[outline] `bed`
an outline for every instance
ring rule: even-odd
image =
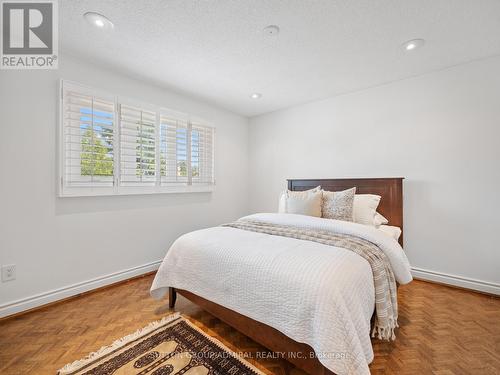
[[[282,355],[295,365],[310,374],[369,374],[368,364],[373,360],[370,334],[376,294],[372,271],[365,259],[346,249],[295,237],[244,230],[238,227],[222,226],[193,232],[180,237],[172,246],[159,269],[151,288],[152,297],[160,298],[169,292],[169,304],[173,309],[178,293],[267,348]],[[374,228],[352,223],[286,214],[256,214],[241,219],[237,223],[260,223],[266,228],[296,228],[301,234],[317,231],[359,238],[376,246],[387,260],[397,282],[403,284],[411,281],[410,266],[402,248],[403,234],[399,239],[401,247],[396,241]],[[319,185],[326,191],[344,190],[355,186],[359,194],[376,194],[382,196],[378,211],[389,220],[389,224],[403,229],[402,178],[375,178],[371,179],[288,179],[288,189],[294,191],[308,190]]]

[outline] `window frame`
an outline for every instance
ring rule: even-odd
[[[61,79],[59,83],[57,146],[58,176],[57,185],[58,197],[108,196],[117,195],[143,195],[154,194],[211,192],[215,190],[215,139],[216,129],[207,121],[201,120],[204,127],[211,128],[212,134],[211,182],[204,184],[192,184],[192,179],[188,179],[185,184],[176,184],[172,186],[166,186],[161,184],[161,167],[160,162],[161,154],[160,145],[160,135],[162,114],[174,114],[180,118],[187,119],[188,129],[187,137],[192,138],[192,121],[200,122],[200,118],[178,111],[113,94],[106,91],[73,81]],[[76,92],[97,97],[114,98],[113,151],[113,186],[68,186],[65,177],[66,150],[65,139],[65,92],[66,88],[74,88]],[[155,180],[154,185],[124,186],[121,180],[121,145],[122,141],[121,134],[121,105],[131,106],[155,113]],[[188,172],[190,176],[192,167],[191,163],[187,163]],[[192,150],[190,148],[188,154],[191,155]]]

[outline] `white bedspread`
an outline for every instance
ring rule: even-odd
[[[189,233],[182,236],[173,244],[162,263],[151,288],[152,297],[161,298],[169,287],[184,289],[211,301],[275,328],[296,341],[309,344],[315,351],[322,364],[337,374],[369,374],[368,364],[374,359],[370,338],[370,321],[374,308],[374,287],[370,266],[363,258],[348,250],[312,242],[224,227],[215,227]],[[412,280],[409,263],[398,242],[376,229],[359,224],[292,214],[256,214],[245,218],[307,228],[314,228],[358,236],[377,244],[389,258],[397,281],[403,285]]]

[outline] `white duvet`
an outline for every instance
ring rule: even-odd
[[[337,374],[369,374],[368,364],[374,359],[370,338],[370,321],[374,308],[374,287],[371,269],[367,261],[351,251],[314,242],[253,232],[227,227],[214,227],[185,234],[175,241],[163,261],[153,282],[151,293],[154,298],[161,298],[169,287],[183,289],[277,329],[296,341],[309,344],[315,351],[323,365]],[[395,240],[377,229],[359,224],[299,215],[267,213],[251,215],[239,220],[249,219],[308,228],[314,228],[358,236],[378,245],[388,257],[397,280],[401,285],[412,281],[409,263],[403,250]]]

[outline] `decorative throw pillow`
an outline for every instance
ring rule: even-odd
[[[353,207],[354,199],[356,188],[355,187],[343,191],[333,192],[323,191],[322,212],[322,217],[324,218],[340,220],[347,221],[353,221]]]
[[[353,211],[353,221],[360,224],[368,225],[372,226],[376,226],[374,222],[377,207],[378,207],[381,197],[382,196],[371,194],[356,194],[354,198]]]
[[[321,217],[321,206],[322,198],[321,187],[319,186],[315,188],[305,191],[285,191],[280,195],[279,210],[280,213],[286,213],[306,215],[310,216]]]

